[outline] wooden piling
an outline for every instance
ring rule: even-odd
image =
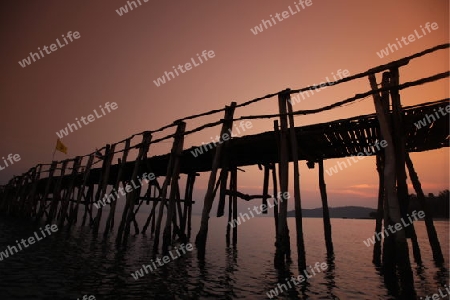
[[[165,227],[163,233],[163,253],[168,253],[168,249],[172,242],[172,238],[171,234],[173,218],[177,219],[174,214],[176,213],[176,202],[179,202],[178,183],[179,176],[180,172],[180,162],[181,154],[183,149],[184,141],[184,135],[186,123],[180,122],[177,127],[174,140],[173,149],[173,155],[174,159],[173,166],[170,183],[171,187],[169,197],[169,203]]]
[[[287,111],[289,114],[288,118],[289,126],[289,138],[291,149],[292,160],[294,172],[294,196],[295,210],[296,230],[296,234],[298,261],[298,267],[299,271],[306,270],[306,257],[305,250],[303,233],[302,216],[301,197],[300,190],[300,175],[298,157],[298,146],[296,134],[295,127],[292,104],[291,103],[289,90],[286,90],[287,94],[285,98],[285,105],[287,105]],[[283,195],[283,201],[287,201],[284,196]]]
[[[102,170],[102,175],[101,180],[98,186],[97,197],[95,200],[97,202],[104,198],[106,194],[110,173],[110,169],[112,161],[114,157],[115,148],[116,144],[108,145],[110,144],[106,145],[105,154],[103,159]],[[97,210],[97,214],[94,220],[93,233],[97,235],[101,222],[102,215],[103,209],[103,205],[100,204]]]
[[[55,171],[57,166],[57,162],[53,161],[50,167],[49,172],[49,176],[48,176],[45,188],[41,201],[39,208],[39,211],[36,220],[37,222],[40,221],[46,212],[47,205],[46,203],[48,195],[50,191],[51,186],[54,174]]]
[[[70,216],[69,226],[70,226],[77,223],[78,214],[79,206],[81,202],[82,199],[85,198],[85,190],[90,173],[91,169],[94,159],[95,154],[90,154],[88,160],[88,161],[84,169],[82,182],[80,186],[78,187],[76,203],[74,208],[71,212],[71,218]]]
[[[82,157],[78,156],[74,159],[72,167],[72,172],[69,179],[69,182],[66,193],[63,199],[62,198],[61,209],[61,213],[59,219],[59,226],[62,227],[67,217],[67,213],[74,189],[76,182],[77,177],[79,168],[81,163],[81,158]]]
[[[273,186],[274,204],[274,212],[275,232],[276,236],[277,235],[278,223],[279,225],[278,218],[279,213],[278,206],[277,198],[278,196],[278,185],[276,169],[276,165],[274,164],[271,165],[272,173]]]
[[[262,195],[263,195],[262,201],[262,205],[264,209],[262,211],[263,214],[267,214],[268,213],[268,209],[266,208],[268,207],[267,202],[269,185],[270,169],[269,165],[266,164],[262,167],[264,168],[263,187]]]
[[[183,215],[180,228],[181,232],[187,236],[188,236],[187,231],[186,233],[188,218],[188,214],[190,214],[192,205],[193,193],[194,188],[195,180],[198,174],[194,173],[190,173],[187,178],[185,192],[185,198],[183,210]]]
[[[233,220],[237,220],[238,216],[237,215],[238,210],[237,205],[237,194],[235,193],[237,190],[237,167],[233,165],[230,169],[230,189],[233,205],[233,211],[232,209],[233,215]],[[233,247],[236,247],[238,239],[238,232],[237,223],[233,228],[233,232],[232,243]]]
[[[380,234],[382,229],[382,223],[384,212],[383,206],[384,200],[384,174],[383,176],[384,170],[384,157],[383,153],[378,153],[376,156],[376,163],[379,182],[378,199],[375,230],[375,235]],[[376,265],[381,265],[381,239],[375,239],[373,254],[373,258],[372,262]]]
[[[401,216],[400,205],[397,197],[396,186],[396,154],[392,135],[388,120],[389,116],[385,114],[379,94],[374,94],[373,97],[377,116],[381,132],[387,143],[385,150],[385,164],[384,168],[385,184],[385,194],[387,201],[387,219],[385,219],[385,228],[390,225],[401,224]],[[384,251],[384,254],[394,256],[395,254],[395,260],[399,270],[403,297],[415,297],[414,282],[410,263],[408,247],[404,230],[399,230],[392,235],[385,239],[385,249],[390,248],[387,243],[394,242],[395,250],[394,254]],[[373,90],[377,89],[376,79],[374,74],[370,74],[368,79]]]
[[[409,196],[407,184],[407,179],[405,167],[406,141],[406,137],[404,133],[403,118],[403,114],[398,87],[399,83],[399,72],[398,67],[390,69],[390,74],[391,78],[390,83],[390,91],[392,102],[392,126],[396,156],[397,193],[399,201],[402,217],[402,219],[406,220],[409,206]],[[421,255],[415,231],[414,223],[404,229],[407,237],[411,237],[413,253],[414,258],[417,264],[421,265],[422,263]]]
[[[35,169],[36,171],[33,181],[33,184],[29,197],[31,205],[31,210],[28,215],[30,217],[35,217],[37,214],[37,210],[39,202],[39,200],[37,196],[37,190],[41,174],[42,166],[41,164],[38,164]]]
[[[331,257],[333,255],[334,249],[333,251],[332,232],[330,218],[328,205],[327,196],[326,185],[324,177],[324,168],[322,159],[318,160],[319,170],[319,185],[322,203],[324,230],[325,239],[327,252],[327,257]]]
[[[125,207],[123,211],[122,216],[121,222],[119,226],[118,233],[115,241],[119,244],[123,242],[125,243],[130,231],[130,225],[133,221],[135,217],[134,212],[134,205],[136,201],[139,197],[138,191],[134,190],[127,194]],[[147,153],[149,149],[152,137],[151,132],[147,131],[143,133],[142,142],[140,145],[138,155],[134,163],[133,172],[131,178],[132,182],[133,181],[137,180],[137,176],[142,162],[146,157]]]
[[[382,224],[383,219],[386,219],[385,214],[384,206],[386,202],[385,193],[384,174],[384,170],[385,156],[384,149],[381,149],[376,155],[376,166],[379,179],[378,202],[376,221],[375,228],[375,234],[381,234]],[[379,94],[378,98],[380,103],[380,107],[385,115],[389,115],[389,91],[385,90]],[[381,239],[375,239],[373,254],[373,263],[377,265],[381,265]],[[390,84],[390,76],[389,72],[384,72],[382,75],[382,88],[388,88]],[[378,129],[377,131],[381,139],[383,136]]]
[[[432,248],[433,258],[436,264],[440,266],[444,264],[444,259],[441,248],[439,240],[435,229],[431,212],[427,203],[426,204],[425,196],[420,183],[418,176],[416,172],[412,161],[408,152],[406,152],[405,159],[411,181],[416,192],[421,207],[425,214],[425,221],[428,237],[431,248]]]
[[[278,101],[280,117],[280,139],[279,137],[280,145],[279,179],[280,185],[280,193],[283,195],[288,192],[289,154],[288,152],[287,117],[286,105],[287,93],[278,93]],[[276,268],[284,268],[286,262],[290,260],[289,253],[289,240],[287,220],[288,199],[282,199],[279,204],[279,216],[277,232],[276,250],[274,264]]]
[[[48,224],[52,223],[56,216],[57,209],[60,203],[61,198],[62,180],[65,174],[65,173],[69,160],[63,160],[61,164],[61,170],[60,175],[56,181],[53,192],[53,196],[51,200],[50,207],[49,215],[46,222]]]
[[[126,162],[130,149],[131,138],[127,138],[125,142],[124,151],[123,149],[122,157],[118,165],[118,171],[117,175],[116,180],[112,188],[113,191],[117,191],[122,180],[124,167],[125,167]],[[105,238],[108,234],[108,233],[114,229],[115,213],[118,199],[116,197],[111,203],[110,207],[110,211],[106,222],[104,234]]]
[[[197,247],[198,251],[198,255],[200,258],[204,257],[205,252],[208,229],[209,216],[214,200],[213,193],[217,175],[217,171],[220,165],[223,144],[227,144],[228,141],[223,141],[223,143],[220,143],[216,146],[214,158],[212,164],[207,190],[205,196],[201,222],[199,231],[196,237],[195,243]],[[230,106],[227,106],[225,110],[225,114],[220,135],[220,139],[222,140],[222,136],[229,130],[232,129],[233,120],[233,116],[236,105],[233,101]]]

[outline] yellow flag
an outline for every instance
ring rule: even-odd
[[[55,149],[66,154],[67,154],[67,147],[61,142],[59,138],[58,137],[56,147]]]

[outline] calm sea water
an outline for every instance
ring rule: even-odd
[[[130,275],[151,260],[152,239],[142,235],[132,236],[126,249],[116,250],[115,235],[103,241],[102,234],[94,238],[88,226],[71,228],[70,232],[63,228],[49,237],[0,262],[0,299],[81,299],[83,295],[93,295],[98,299],[268,299],[267,292],[276,287],[279,279],[284,280],[287,274],[280,274],[273,268],[274,244],[274,218],[254,218],[238,227],[238,245],[236,250],[226,247],[225,238],[226,219],[211,217],[205,262],[198,262],[195,250],[136,280]],[[371,262],[372,250],[362,243],[373,234],[374,220],[331,219],[335,254],[334,267],[313,277],[302,291],[299,286],[295,289],[280,295],[277,299],[392,299],[383,283],[383,278]],[[434,267],[423,221],[415,224],[424,263],[422,268],[412,263],[417,294],[423,297],[437,293],[438,289],[449,282],[448,269]],[[326,261],[322,219],[305,218],[303,222],[308,266]],[[15,239],[31,237],[38,228],[26,222],[0,217],[0,252],[10,245],[15,245]],[[447,264],[449,260],[449,222],[436,220],[435,224]],[[293,258],[296,262],[295,235],[295,218],[289,218]],[[198,229],[200,216],[193,216],[192,244]],[[292,276],[300,275],[294,263],[289,270]],[[147,214],[138,214],[139,225],[143,225]]]

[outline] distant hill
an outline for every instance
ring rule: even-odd
[[[329,210],[330,214],[330,218],[340,218],[361,219],[369,219],[371,218],[370,214],[376,212],[376,210],[372,208],[353,206],[347,206],[343,207],[336,207],[334,208],[330,207]],[[322,208],[317,208],[313,209],[302,209],[302,216],[310,218],[322,218]],[[288,212],[287,217],[295,217],[295,210]]]

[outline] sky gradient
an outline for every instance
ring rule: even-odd
[[[256,35],[250,30],[265,20],[294,6],[294,1],[149,1],[121,16],[116,12],[127,1],[50,1],[40,2],[17,0],[0,4],[0,134],[0,157],[18,153],[22,159],[0,172],[0,184],[4,184],[14,175],[19,175],[37,164],[50,162],[57,137],[56,132],[83,116],[87,116],[107,102],[117,102],[117,108],[61,139],[69,150],[68,156],[57,152],[55,159],[59,160],[89,153],[109,143],[113,143],[139,132],[156,129],[182,117],[224,107],[234,101],[239,103],[287,88],[295,89],[319,83],[339,70],[347,70],[352,75],[449,41],[449,2],[445,0],[414,1],[408,0],[370,2],[351,0],[329,1],[312,1],[312,5]],[[355,205],[376,207],[378,183],[374,157],[369,157],[332,176],[326,176],[329,206]],[[449,187],[449,155],[448,148],[411,155],[425,192],[436,193]],[[294,106],[294,110],[319,108],[369,90],[369,81],[366,78],[324,90]],[[415,80],[449,70],[448,49],[415,61],[400,69],[400,82]],[[354,104],[315,115],[295,117],[296,126],[325,122],[374,112],[373,101],[370,97]],[[448,79],[400,92],[403,107],[450,97]],[[310,170],[301,162],[301,185],[303,208],[320,207],[317,168]],[[175,66],[189,62],[204,50],[214,51],[215,57],[158,87],[152,82]],[[45,45],[49,46],[70,31],[80,33],[79,38],[24,68],[17,63]],[[390,43],[412,34],[428,22],[438,24],[438,28],[383,58],[376,55]],[[239,173],[239,191],[252,194],[262,192],[262,172],[255,167],[248,167],[245,173]],[[277,99],[273,98],[237,111],[237,115],[277,113]],[[185,138],[185,148],[207,142],[219,133],[219,126]],[[253,127],[244,133],[251,134],[272,130],[272,121],[253,121]],[[208,177],[204,174],[198,179],[195,197],[201,204]],[[187,122],[187,129],[222,118],[222,113]],[[150,155],[166,153],[172,144],[165,143],[151,149]],[[326,160],[325,169],[334,165],[339,160]]]

